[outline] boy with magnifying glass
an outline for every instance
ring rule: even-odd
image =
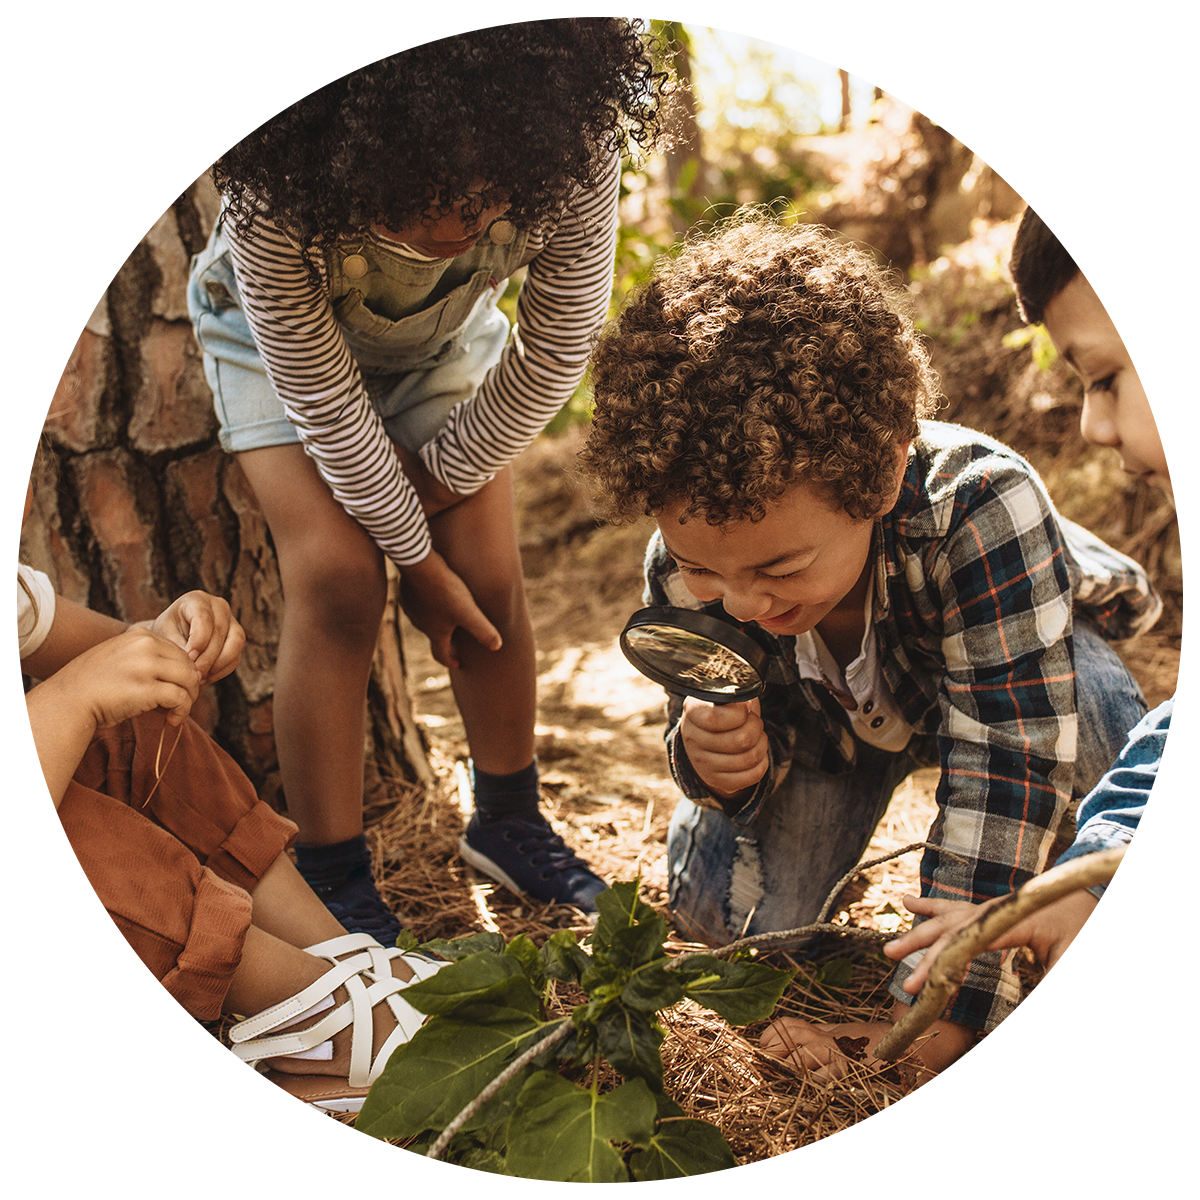
[[[1139,566],[1056,513],[1035,471],[1015,452],[982,434],[932,420],[938,388],[924,347],[871,259],[824,229],[749,216],[689,245],[661,268],[601,339],[593,358],[596,412],[580,463],[594,486],[601,516],[616,522],[649,513],[659,522],[646,557],[647,602],[696,609],[746,628],[779,666],[758,699],[721,706],[672,694],[668,708],[667,757],[682,794],[668,840],[670,903],[679,933],[712,944],[812,923],[836,881],[860,859],[895,787],[920,766],[939,766],[938,809],[920,871],[922,897],[980,901],[1008,892],[1043,868],[1062,816],[1103,775],[1146,708],[1137,685],[1108,643],[1150,628],[1162,607]],[[999,952],[980,957],[920,1056],[932,1071],[947,1065],[1016,1006],[1020,989],[1010,963]],[[901,963],[889,987],[897,1001],[911,1004]]]

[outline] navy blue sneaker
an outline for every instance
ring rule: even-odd
[[[460,855],[469,864],[520,896],[542,902],[553,902],[572,905],[587,913],[595,912],[595,898],[609,886],[591,871],[585,862],[576,856],[539,813],[532,818],[511,816],[484,817],[475,811],[459,844]]]

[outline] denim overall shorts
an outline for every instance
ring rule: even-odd
[[[507,278],[530,259],[528,232],[519,230],[508,245],[495,244],[486,233],[469,252],[452,259],[422,262],[383,250],[369,237],[341,240],[326,256],[330,299],[337,322],[363,378],[365,389],[390,438],[413,452],[432,438],[459,402],[471,398],[501,354],[510,333],[508,320],[496,306]],[[188,289],[188,310],[203,356],[205,374],[213,395],[222,446],[229,453],[301,441],[269,380],[241,306],[222,221],[218,220],[205,250],[192,258]]]

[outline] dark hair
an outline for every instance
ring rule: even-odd
[[[261,208],[305,248],[326,245],[375,221],[396,229],[425,217],[436,201],[438,217],[458,206],[467,219],[503,199],[513,220],[531,225],[561,212],[574,189],[594,187],[606,170],[603,152],[653,144],[659,130],[659,101],[668,77],[654,67],[639,24],[614,17],[518,23],[465,33],[389,56],[332,82],[277,114],[221,157],[213,167],[214,182],[227,198],[227,215],[248,235]]]
[[[936,408],[937,384],[926,350],[879,268],[868,255],[819,225],[786,226],[754,213],[739,217],[711,237],[693,241],[675,258],[661,261],[654,279],[634,297],[599,341],[591,362],[596,412],[578,464],[591,481],[600,516],[614,522],[660,513],[666,505],[682,500],[685,514],[718,525],[746,518],[758,521],[789,486],[803,481],[824,488],[852,517],[874,517],[896,482],[896,445],[917,435],[917,420]]]
[[[1012,273],[1021,310],[1028,322],[1040,322],[1050,301],[1094,258],[1113,287],[1129,293],[1151,295],[1170,310],[1182,326],[1200,318],[1200,42],[1194,40],[1165,46],[1128,65],[1080,115],[1056,148],[1031,194],[1013,244]]]

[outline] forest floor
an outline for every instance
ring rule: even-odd
[[[1132,1002],[1082,997],[1068,1015],[1159,1036],[1127,1045],[1105,1036],[1058,1042],[981,1039],[970,1072],[927,1095],[856,1077],[826,1089],[757,1049],[758,1026],[736,1031],[713,1014],[686,1003],[664,1014],[666,1089],[692,1115],[719,1124],[760,1200],[804,1200],[810,1183],[834,1161],[883,1199],[1149,1200],[1179,1193],[1137,1171],[1127,1152],[1138,1122],[1164,1111],[1200,1108],[1200,1041],[1189,1018],[1200,1005],[1199,900],[1192,899],[1163,914],[1151,931],[1151,986]],[[345,1151],[351,1118],[269,1131],[241,1128],[232,1109],[238,1080],[219,1031],[205,1022],[157,1014],[98,985],[64,977],[30,1025],[0,1051],[0,1199],[11,1200],[360,1200],[379,1195],[373,1175],[399,1147],[378,1141]],[[650,526],[597,530],[570,470],[578,433],[540,440],[518,461],[517,486],[529,596],[539,648],[539,752],[545,809],[565,838],[611,881],[640,877],[644,897],[666,912],[666,831],[675,799],[662,748],[662,695],[620,656],[616,638],[630,612],[641,606],[641,555]],[[410,628],[404,637],[410,690],[437,781],[427,790],[397,783],[374,795],[367,817],[385,896],[421,940],[484,928],[541,939],[557,928],[587,932],[573,909],[531,906],[469,870],[456,855],[464,811],[459,784],[467,749],[446,675]],[[780,1008],[816,1020],[869,1020],[887,1011],[887,960],[851,937],[832,937],[809,960],[771,959],[798,970]],[[890,932],[906,924],[900,898],[917,887],[918,851],[857,876],[838,903],[837,922]],[[1182,637],[1187,608],[1174,577],[1163,627],[1122,649],[1152,703],[1168,695],[1183,666]],[[875,858],[923,840],[932,818],[934,773],[923,771],[896,792],[868,853]]]

